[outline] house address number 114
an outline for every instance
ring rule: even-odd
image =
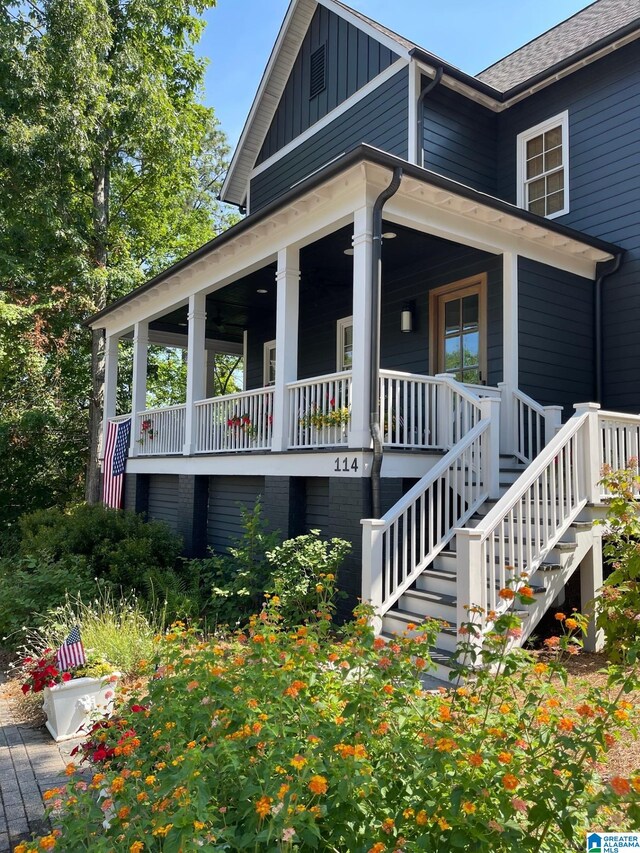
[[[334,472],[341,473],[358,472],[358,462],[357,458],[351,458],[344,456],[346,457],[339,457],[335,458]]]

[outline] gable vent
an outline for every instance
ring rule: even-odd
[[[310,99],[315,97],[326,88],[326,44],[324,44],[311,54],[310,67]]]

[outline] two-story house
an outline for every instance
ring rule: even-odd
[[[222,199],[246,208],[246,219],[89,320],[106,338],[105,424],[115,418],[118,341],[133,338],[134,360],[131,445],[126,477],[125,506],[165,520],[183,535],[188,553],[224,548],[239,529],[240,507],[263,495],[267,517],[287,536],[316,527],[355,546],[340,579],[352,602],[361,595],[375,604],[385,634],[430,615],[449,621],[438,642],[444,666],[469,602],[499,612],[509,565],[528,572],[537,594],[525,624],[524,638],[579,568],[584,600],[592,598],[601,580],[600,540],[589,522],[603,499],[598,482],[602,463],[618,466],[638,451],[640,419],[631,413],[640,409],[640,9],[639,0],[600,0],[474,77],[335,0],[292,0],[252,106],[223,188]],[[146,405],[147,346],[151,343],[184,347],[189,352],[186,404],[152,411]],[[210,397],[211,352],[244,354],[244,391],[230,396]]]

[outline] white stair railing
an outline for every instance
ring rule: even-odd
[[[474,529],[460,529],[456,531],[457,569],[457,612],[458,626],[467,620],[466,605],[477,605],[487,612],[498,614],[509,606],[509,601],[500,597],[499,591],[507,586],[508,578],[526,571],[530,577],[558,542],[590,498],[590,483],[593,445],[591,412],[578,410],[496,505]]]
[[[379,618],[393,605],[452,538],[455,532],[498,487],[499,453],[499,400],[490,398],[479,400],[472,401],[477,409],[472,418],[475,422],[468,431],[416,485],[380,519],[363,519],[363,574],[362,599],[372,604]],[[457,394],[456,382],[447,377],[444,387]],[[458,398],[467,402],[471,391],[458,393]],[[462,429],[459,423],[449,429]]]
[[[175,405],[167,407],[146,410],[137,414],[135,421],[135,428],[136,432],[134,437],[138,447],[137,452],[139,456],[159,455],[182,454],[185,437],[185,425],[186,405]]]
[[[504,383],[499,383],[503,401],[502,413],[502,448],[505,453],[512,454],[521,461],[527,464],[533,461],[561,426],[562,406],[543,406],[519,389],[508,390]]]
[[[269,387],[196,402],[195,406],[196,420],[196,453],[211,453],[253,450],[267,450],[271,448],[273,428],[273,388]]]
[[[291,383],[287,385],[289,396],[289,445],[290,449],[343,445],[348,444],[348,433],[350,422],[352,372],[346,371]]]

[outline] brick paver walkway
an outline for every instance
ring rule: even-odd
[[[56,745],[46,728],[33,728],[17,724],[8,701],[0,696],[0,853],[13,850],[20,841],[30,839],[32,833],[41,834],[48,831],[48,824],[45,819],[42,795],[45,790],[66,783],[65,768],[71,759],[69,753],[79,741],[73,740]]]

